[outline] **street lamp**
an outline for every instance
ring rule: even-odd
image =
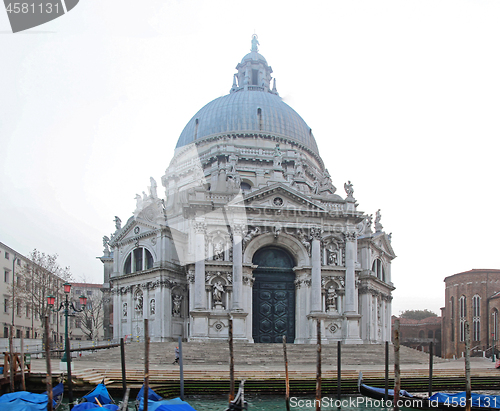
[[[68,359],[69,355],[69,348],[68,321],[69,311],[70,307],[74,312],[81,312],[84,310],[87,303],[87,298],[83,295],[79,296],[79,301],[82,307],[83,308],[78,309],[74,306],[73,302],[70,302],[68,297],[71,291],[71,283],[67,282],[63,284],[65,296],[65,301],[61,302],[61,303],[58,309],[53,309],[55,302],[55,297],[51,295],[47,296],[47,300],[48,306],[53,312],[58,312],[64,309],[65,321],[65,350],[61,362],[68,362],[68,369],[69,367],[69,363]]]

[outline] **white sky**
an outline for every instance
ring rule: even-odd
[[[126,222],[135,208],[134,194],[147,190],[150,175],[160,182],[181,131],[190,118],[206,103],[229,92],[236,65],[249,50],[253,30],[259,35],[260,50],[272,67],[280,94],[310,125],[338,193],[344,196],[343,183],[352,180],[360,210],[373,213],[380,208],[385,231],[393,233],[393,246],[398,257],[393,264],[394,299],[393,314],[406,309],[430,309],[436,312],[444,305],[444,277],[474,268],[500,268],[498,248],[499,218],[487,216],[499,210],[498,173],[500,82],[500,2],[494,1],[266,1],[153,1],[83,0],[67,15],[26,32],[11,34],[7,14],[0,11],[0,240],[25,255],[34,248],[59,255],[61,264],[70,266],[76,279],[84,275],[88,281],[102,282],[102,263],[94,257],[102,255],[102,236],[114,231],[114,215]]]

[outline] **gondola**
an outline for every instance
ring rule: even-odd
[[[103,410],[116,411],[120,410],[120,406],[115,403],[115,402],[109,393],[105,385],[104,380],[96,386],[96,388],[84,396],[83,396],[81,401],[72,408],[73,411],[78,411],[98,409]]]
[[[144,406],[144,400],[143,402],[144,394],[144,385],[143,385],[137,395],[135,403],[136,409],[138,411],[142,411]],[[150,386],[148,389],[148,400],[157,402],[163,399],[160,395],[155,392]]]
[[[440,393],[440,392],[434,394],[430,397],[422,397],[413,395],[404,390],[400,390],[400,407],[420,409],[432,409],[451,410],[458,411],[465,410],[466,396],[466,392],[462,392],[453,394]],[[474,411],[500,410],[500,396],[471,393],[471,410]],[[358,380],[358,391],[365,396],[376,400],[383,401],[385,397],[385,389],[369,386],[363,383],[362,376],[360,372]],[[391,406],[394,399],[394,390],[388,390],[388,401],[392,402],[386,406]]]
[[[19,392],[10,393],[0,396],[0,409],[3,411],[41,411],[47,409],[47,403],[48,399],[47,392],[41,394],[37,394],[25,391],[17,391]],[[64,387],[62,383],[60,383],[53,388],[53,409],[57,409],[62,401]]]

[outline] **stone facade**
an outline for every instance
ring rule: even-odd
[[[433,342],[433,354],[437,356],[441,356],[441,334],[442,318],[436,316],[418,320],[404,318],[400,318],[400,343],[405,346],[426,352],[429,352],[430,343]],[[392,319],[392,324],[394,324],[395,316]]]
[[[351,182],[344,183],[345,197],[338,195],[321,158],[311,130],[300,116],[279,99],[275,81],[271,82],[272,69],[258,52],[254,37],[251,52],[238,64],[230,94],[208,104],[193,117],[180,136],[175,154],[161,181],[165,191],[165,196],[158,195],[156,181],[151,177],[148,194],[136,195],[136,210],[123,227],[119,219],[115,219],[116,231],[104,240],[105,283],[112,298],[113,338],[142,336],[144,319],[149,318],[152,341],[163,341],[182,337],[191,341],[224,340],[228,335],[228,317],[233,317],[234,339],[247,342],[279,342],[282,334],[295,343],[313,343],[316,339],[316,321],[320,319],[325,342],[366,343],[390,340],[391,297],[391,260],[395,258],[390,236],[383,232],[380,209],[376,215],[374,228],[371,216],[359,211]]]
[[[466,321],[469,323],[472,349],[486,351],[487,355],[491,354],[492,346],[498,344],[498,313],[500,309],[500,270],[490,269],[474,269],[469,271],[456,274],[445,278],[445,306],[442,310],[443,324],[443,354],[444,358],[460,357],[465,350],[464,333],[464,325]]]

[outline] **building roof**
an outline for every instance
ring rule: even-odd
[[[400,320],[400,324],[401,326],[408,325],[423,325],[436,324],[440,324],[442,320],[442,317],[431,316],[424,319],[419,320],[413,319],[403,318],[399,318]],[[394,322],[397,317],[392,316],[392,324],[394,324]]]
[[[500,274],[500,269],[471,269],[471,270],[454,274],[450,276],[445,277],[443,281],[446,282],[447,280],[452,278],[456,276],[466,275],[470,274],[474,274],[491,273]]]
[[[211,101],[197,112],[186,125],[177,142],[177,148],[211,137],[230,135],[270,135],[293,141],[304,146],[319,156],[319,151],[311,129],[296,111],[282,101],[274,87],[270,88],[270,75],[272,71],[265,58],[259,53],[257,48],[253,44],[252,51],[245,56],[237,67],[241,77],[239,86],[234,83],[230,94]],[[265,77],[262,84],[256,86],[246,83],[245,74],[257,66],[262,73],[268,73],[269,77]]]

